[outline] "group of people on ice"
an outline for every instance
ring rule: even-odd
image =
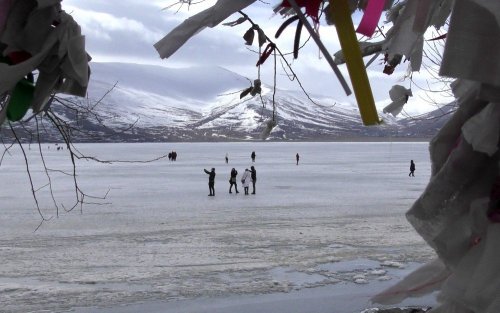
[[[256,186],[257,176],[255,167],[251,165],[250,169],[247,168],[242,175],[240,180],[243,187],[245,195],[249,195],[249,188],[251,184],[252,190],[251,194],[256,194]],[[204,172],[209,175],[209,180],[208,184],[209,188],[209,196],[215,196],[215,178],[216,174],[215,172],[215,168],[211,168],[211,172],[204,168]],[[229,189],[229,193],[232,194],[232,189],[234,185],[236,195],[239,193],[237,183],[237,179],[238,171],[234,168],[231,169],[229,181],[230,185]],[[255,150],[254,152],[253,150],[250,156],[252,162],[255,162],[256,156]],[[225,163],[228,164],[229,162],[229,157],[226,152],[225,159]],[[300,157],[297,152],[296,156],[296,163],[298,166]]]
[[[251,166],[249,170],[247,167],[241,177],[241,182],[244,189],[245,195],[249,195],[249,188],[252,184],[252,194],[256,194],[256,186],[257,176],[255,167]],[[211,168],[211,172],[204,168],[204,172],[209,175],[209,180],[208,184],[209,188],[209,196],[215,196],[215,178],[216,174],[215,172],[215,168]],[[237,179],[238,171],[233,167],[230,173],[229,184],[230,182],[229,192],[231,195],[233,186],[234,185],[236,195],[238,193],[239,193],[237,185]]]
[[[256,194],[256,189],[255,185],[257,180],[257,176],[255,167],[251,165],[250,170],[247,168],[242,175],[241,180],[242,185],[244,189],[245,195],[249,195],[249,189],[250,183],[252,186],[252,194]],[[230,179],[229,181],[230,183],[229,193],[232,193],[232,187],[234,184],[235,188],[235,192],[238,193],[237,185],[236,180],[237,182],[237,176],[238,172],[233,168],[232,167]]]
[[[176,161],[177,156],[177,152],[176,151],[172,151],[168,153],[168,159],[171,161]]]

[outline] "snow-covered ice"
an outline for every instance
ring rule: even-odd
[[[122,163],[103,164],[84,160],[76,161],[80,188],[90,195],[101,196],[109,192],[105,200],[87,199],[101,204],[89,204],[65,213],[72,203],[74,192],[71,177],[51,170],[54,197],[60,208],[58,217],[47,186],[38,192],[42,214],[52,219],[33,232],[41,221],[31,196],[25,163],[18,146],[6,153],[0,167],[0,211],[0,299],[5,312],[56,311],[80,307],[101,307],[152,301],[175,301],[206,298],[213,299],[242,295],[302,292],[346,284],[369,295],[377,292],[369,286],[379,286],[400,278],[399,274],[432,257],[432,252],[406,221],[404,213],[423,190],[430,176],[427,143],[301,143],[243,142],[235,143],[92,144],[76,145],[83,153],[109,160],[148,160],[176,149],[178,156],[176,163],[164,159],[151,163]],[[232,194],[228,194],[230,169],[234,167],[241,173],[252,165],[256,167],[258,179],[256,195]],[[45,161],[49,169],[71,171],[71,162],[66,151],[56,151],[54,145],[42,144]],[[31,144],[31,149],[25,146],[36,190],[47,183],[37,146]],[[216,197],[208,197],[208,176],[202,170],[216,168]],[[416,177],[408,177],[410,158],[417,164]],[[350,313],[348,304],[344,303],[345,309],[333,311],[337,313]],[[257,153],[255,164],[250,159],[251,150]],[[300,155],[300,165],[294,164],[297,151]],[[223,161],[227,152],[230,164]]]

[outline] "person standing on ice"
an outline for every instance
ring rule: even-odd
[[[238,173],[236,169],[235,171],[235,168],[232,168],[230,175],[230,179],[229,180],[230,184],[229,193],[232,193],[232,187],[234,184],[235,188],[235,192],[238,193],[239,193],[237,187],[237,182],[236,178]]]
[[[208,196],[215,196],[215,190],[214,188],[216,172],[215,174],[215,168],[212,168],[211,171],[204,169],[204,172],[209,175],[209,180],[208,184],[209,188],[209,192],[210,192]]]
[[[242,184],[244,188],[245,195],[248,195],[249,187],[251,180],[252,180],[250,171],[247,169],[245,169],[245,171],[242,176],[241,179]]]
[[[230,159],[228,159],[228,155],[226,152],[225,159],[225,163],[228,164],[228,160]]]
[[[257,178],[256,175],[256,171],[254,167],[255,166],[251,166],[251,171],[250,169],[251,175],[253,190],[252,194],[255,194],[256,193],[255,186]]]
[[[254,150],[253,152],[252,150],[251,156],[252,162],[255,162],[256,155]]]
[[[413,160],[411,160],[410,167],[410,171],[409,176],[414,176],[412,177],[416,176],[414,174],[415,168],[415,164]]]
[[[299,163],[299,159],[300,157],[298,153],[296,155],[296,165],[300,164]]]

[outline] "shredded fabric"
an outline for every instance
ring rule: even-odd
[[[33,71],[38,70],[39,74],[35,84],[33,94],[29,97],[23,97],[22,102],[8,103],[1,111],[6,111],[9,106],[16,105],[31,107],[34,113],[42,111],[49,102],[48,101],[52,94],[59,92],[79,96],[85,96],[90,74],[88,63],[90,57],[85,50],[85,38],[81,33],[80,27],[73,18],[61,9],[61,1],[49,0],[30,1],[26,0],[2,1],[2,7],[7,9],[5,23],[0,33],[0,41],[5,47],[2,52],[5,61],[0,64],[0,94],[8,92],[19,91],[23,82]],[[0,114],[0,124],[4,121],[6,114]],[[18,111],[11,108],[11,112]]]
[[[430,154],[432,166],[432,177],[424,192],[407,213],[407,218],[417,231],[436,252],[443,267],[435,267],[436,263],[431,263],[416,271],[401,282],[373,298],[375,302],[387,303],[418,295],[426,290],[427,282],[435,282],[439,295],[440,305],[429,312],[434,313],[487,313],[500,312],[500,250],[497,245],[500,234],[499,186],[500,176],[500,154],[498,150],[500,134],[500,63],[497,57],[485,57],[484,51],[497,55],[500,44],[499,2],[494,0],[463,0],[455,1],[440,73],[457,79],[451,86],[459,106],[456,112],[430,143]],[[429,14],[434,13],[432,20],[438,23],[441,19],[428,5]]]
[[[236,12],[243,9],[256,1],[254,0],[240,0],[236,1],[232,0],[218,0],[215,5],[197,14],[192,16],[175,28],[159,41],[153,45],[162,59],[168,58],[172,55],[181,47],[193,36],[207,27],[214,27],[231,15]]]
[[[389,92],[390,98],[393,101],[383,109],[383,112],[392,114],[393,116],[397,116],[402,110],[404,106],[408,101],[409,97],[413,95],[411,90],[399,85],[394,85]]]

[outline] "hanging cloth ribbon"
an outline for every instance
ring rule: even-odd
[[[273,42],[269,43],[260,57],[257,63],[256,62],[256,66],[258,66],[262,65],[276,48],[276,46]]]
[[[376,125],[380,123],[375,105],[373,96],[361,54],[361,51],[356,36],[350,15],[348,0],[331,0],[330,12],[335,21],[339,39],[346,61],[347,68],[349,73],[362,120],[364,125]]]
[[[320,6],[323,1],[324,0],[294,0],[297,6],[301,7],[305,7],[306,11],[306,15],[310,16],[313,19],[314,23],[318,24],[319,22],[319,16],[318,18],[319,10]],[[285,0],[281,3],[280,7],[292,7],[294,6],[290,1],[286,0]]]
[[[370,37],[372,36],[377,26],[381,16],[383,10],[385,5],[385,0],[369,0],[363,16],[361,21],[356,30],[356,32],[364,35]]]
[[[293,51],[294,59],[298,59],[298,54],[300,47],[300,41],[301,33],[303,25],[303,22],[300,20],[298,15],[294,15],[294,16],[285,21],[279,28],[276,33],[275,38],[278,38],[286,27],[293,22],[297,20],[298,20],[298,24],[297,24],[294,42],[294,47]]]
[[[6,114],[7,118],[11,121],[18,121],[22,119],[30,107],[34,97],[35,88],[33,75],[30,73],[27,77],[19,82],[12,91],[10,99],[8,105]]]

